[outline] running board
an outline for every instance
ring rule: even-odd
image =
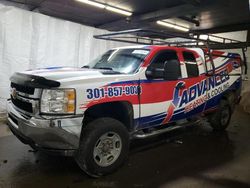
[[[139,131],[134,133],[133,135],[132,133],[132,138],[137,139],[142,139],[151,137],[162,134],[168,132],[178,129],[187,127],[193,125],[194,125],[200,122],[200,120],[197,120],[193,122],[190,122],[180,125],[171,126],[166,128],[160,129],[155,130],[148,133],[143,133],[143,131]]]

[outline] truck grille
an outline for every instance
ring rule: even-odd
[[[34,94],[35,88],[30,87],[22,85],[17,84],[12,82],[11,84],[11,88],[15,88],[17,92],[18,91],[26,94],[33,95]]]
[[[14,105],[20,109],[27,112],[32,113],[33,113],[33,111],[32,104],[28,102],[20,100],[21,99],[16,98],[14,99],[11,95],[11,100]]]

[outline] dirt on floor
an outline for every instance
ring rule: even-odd
[[[91,178],[81,171],[75,162],[72,158],[45,155],[39,152],[35,152],[28,146],[21,143],[17,138],[12,135],[6,136],[0,138],[0,188],[35,188],[45,187],[76,188],[90,187],[101,188],[126,187],[126,188],[155,187],[164,188],[169,187],[184,188],[204,188],[208,187],[223,188],[250,188],[250,115],[243,112],[242,108],[238,107],[233,116],[230,126],[226,132],[220,133],[213,132],[207,124],[185,128],[155,137],[150,139],[134,141],[131,145],[131,150],[128,161],[116,172],[110,175],[97,179]],[[1,125],[0,131],[7,128],[5,125]]]
[[[0,138],[6,136],[12,135],[11,131],[10,131],[6,125],[7,121],[6,119],[0,119]]]

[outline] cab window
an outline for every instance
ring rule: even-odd
[[[151,69],[157,70],[159,73],[160,77],[164,78],[166,80],[172,80],[171,78],[173,73],[175,78],[181,78],[181,72],[179,60],[176,51],[172,50],[165,50],[163,51],[162,51],[158,54],[156,56],[153,60],[149,67]]]
[[[194,77],[198,77],[199,75],[199,71],[196,59],[193,53],[191,52],[183,52],[183,56],[185,63],[188,77],[190,78]]]

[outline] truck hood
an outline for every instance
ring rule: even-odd
[[[39,69],[22,72],[24,74],[33,75],[43,77],[47,79],[52,80],[58,81],[70,78],[80,77],[93,78],[98,77],[102,77],[105,75],[116,74],[118,73],[111,70],[92,69],[84,68],[65,67],[52,67],[50,68]]]
[[[42,69],[30,70],[19,73],[15,73],[10,79],[12,82],[27,85],[34,87],[59,87],[62,83],[71,82],[75,80],[98,79],[108,78],[108,77],[120,74],[111,70],[95,69],[82,68],[64,67],[54,67],[50,68],[46,68]]]

